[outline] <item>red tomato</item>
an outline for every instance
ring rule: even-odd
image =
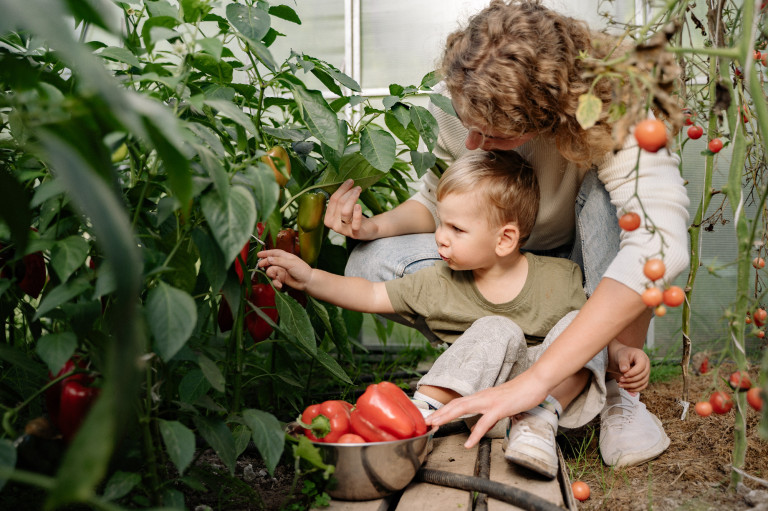
[[[663,305],[658,305],[654,310],[654,314],[658,317],[662,317],[666,314],[667,310]]]
[[[711,404],[705,400],[701,402],[697,402],[695,406],[695,412],[700,416],[705,417],[709,416],[713,412],[713,408]]]
[[[733,402],[731,396],[725,392],[719,391],[715,391],[710,397],[709,402],[712,406],[714,412],[718,414],[724,414],[730,411],[733,405]]]
[[[701,362],[699,370],[701,374],[706,374],[708,371],[709,367],[709,363],[708,358],[706,358]]]
[[[584,501],[588,499],[590,495],[590,488],[588,484],[582,481],[576,481],[572,483],[572,491],[575,498],[580,501]]]
[[[760,387],[753,387],[747,391],[747,400],[750,406],[755,410],[759,412],[762,410],[763,401],[761,396],[762,394]]]
[[[662,291],[656,287],[646,288],[641,297],[645,305],[649,307],[657,307],[662,303],[663,297]]]
[[[622,215],[619,219],[619,227],[625,231],[632,231],[636,229],[640,226],[641,222],[641,218],[638,214],[633,212],[629,212]]]
[[[768,316],[768,312],[762,308],[758,308],[753,314],[753,319],[755,323],[758,327],[762,327],[765,323],[766,319]]]
[[[752,263],[753,267],[757,269],[761,269],[765,267],[765,261],[762,257],[757,257],[753,259]]]
[[[716,138],[709,141],[708,148],[712,153],[718,153],[723,147],[723,142],[718,138]]]
[[[765,337],[765,331],[761,330],[760,330],[755,334],[758,338],[762,338],[761,339]]]
[[[737,371],[732,373],[729,378],[729,383],[733,389],[737,389],[746,390],[752,387],[750,377],[746,371]]]
[[[752,319],[748,314],[745,319],[745,323],[747,324],[751,324],[752,323]]]
[[[661,259],[649,259],[645,264],[643,270],[646,277],[651,281],[655,281],[663,277],[665,270],[665,265]]]
[[[684,302],[685,298],[685,293],[680,287],[676,286],[671,286],[663,292],[663,300],[664,304],[670,307],[675,307],[680,306]]]
[[[640,148],[650,152],[656,152],[667,144],[667,134],[666,127],[663,122],[655,119],[646,119],[636,124],[634,134]]]
[[[689,138],[692,139],[699,139],[703,134],[704,129],[700,126],[692,126],[688,128],[687,133]]]
[[[693,119],[693,114],[689,111],[685,111],[684,114],[684,122],[686,126],[690,126],[694,124]]]
[[[755,50],[754,53],[754,59],[755,61],[759,61],[762,60],[763,56],[762,54],[759,50]]]
[[[358,435],[353,433],[348,433],[341,436],[335,443],[366,443],[365,439]]]

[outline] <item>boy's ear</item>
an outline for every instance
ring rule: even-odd
[[[499,236],[497,242],[496,252],[498,256],[503,257],[508,255],[519,249],[520,232],[516,223],[509,223],[502,226],[499,231]]]

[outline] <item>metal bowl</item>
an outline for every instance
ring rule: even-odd
[[[425,460],[432,447],[432,440],[437,428],[433,428],[421,436],[397,441],[348,444],[312,442],[320,450],[324,462],[335,466],[334,476],[338,483],[326,492],[334,499],[357,501],[379,499],[403,489],[409,484]]]

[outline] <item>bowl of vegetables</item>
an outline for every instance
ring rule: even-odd
[[[320,451],[325,463],[334,465],[336,484],[326,491],[335,499],[356,501],[382,498],[405,488],[414,477],[429,453],[436,428],[428,429],[419,410],[399,387],[389,381],[369,386],[354,405],[340,400],[327,401],[308,407],[294,427],[294,431],[307,436]]]

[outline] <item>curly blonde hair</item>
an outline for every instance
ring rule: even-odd
[[[486,217],[490,226],[495,227],[511,222],[517,224],[520,235],[520,246],[528,239],[533,229],[539,207],[540,194],[537,180],[534,170],[524,158],[514,151],[475,151],[466,153],[455,161],[445,172],[440,179],[436,192],[438,202],[451,193],[478,193],[483,197],[481,203],[485,209]]]
[[[593,47],[593,35],[584,22],[559,14],[541,5],[540,0],[493,0],[489,6],[469,19],[467,26],[448,36],[441,66],[446,85],[457,109],[468,126],[478,123],[506,136],[513,137],[529,133],[551,134],[562,157],[583,167],[598,163],[612,148],[611,126],[607,121],[607,110],[612,98],[612,85],[606,80],[599,81],[591,92],[603,101],[603,113],[595,126],[585,131],[575,119],[579,96],[589,91],[590,82],[583,79],[580,53],[584,52],[596,58],[604,57],[610,44]]]

